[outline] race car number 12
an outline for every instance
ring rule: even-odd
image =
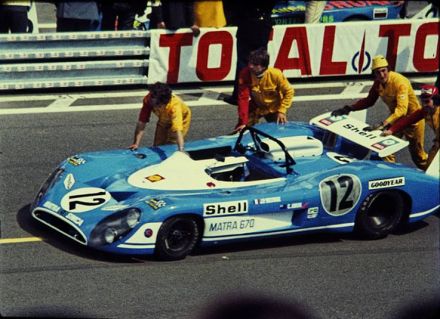
[[[358,178],[353,175],[338,175],[334,176],[331,176],[320,182],[320,193],[322,205],[327,213],[333,216],[340,216],[347,213],[356,205],[361,193],[361,184]]]
[[[111,195],[104,189],[91,187],[87,187],[74,190],[65,195],[61,201],[61,205],[64,210],[75,213],[80,213],[92,210],[104,204],[111,199]]]
[[[105,198],[101,197],[107,193],[105,192],[97,192],[99,193],[95,193],[78,195],[69,196],[69,210],[75,210],[77,206],[77,205],[92,206],[96,206],[100,205],[105,202]],[[84,200],[77,200],[75,199],[80,199],[78,198],[84,198]]]

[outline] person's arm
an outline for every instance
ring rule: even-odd
[[[171,130],[174,135],[175,133],[176,140],[176,144],[178,148],[179,152],[184,150],[184,146],[183,127],[184,129],[183,120],[184,116],[183,115],[183,104],[185,103],[178,98],[171,99],[172,107],[169,111],[169,115],[168,115],[171,119]]]
[[[146,123],[144,122],[138,121],[135,131],[132,145],[131,145],[128,147],[132,150],[134,150],[138,149],[139,146],[141,141],[144,134]]]
[[[133,141],[132,145],[130,145],[129,149],[137,149],[144,134],[145,127],[148,122],[150,121],[151,113],[152,110],[150,104],[149,105],[150,94],[149,94],[145,96],[143,100],[143,104],[138,117],[138,121],[136,127]]]
[[[176,136],[176,143],[178,147],[178,151],[184,151],[184,141],[183,134],[181,130],[178,130],[175,132]]]
[[[238,107],[238,122],[233,132],[238,132],[242,130],[248,123],[249,119],[249,109],[250,87],[250,75],[249,68],[245,67],[239,74],[238,95],[238,99],[237,103]]]
[[[356,111],[365,109],[370,107],[374,105],[378,98],[379,97],[378,88],[379,83],[375,81],[373,85],[370,89],[367,97],[359,100],[358,101],[351,105],[346,105],[343,107],[332,111],[331,115],[334,116],[338,116],[347,115],[352,111]]]
[[[397,133],[401,131],[410,125],[416,123],[424,118],[424,113],[422,109],[419,110],[407,116],[402,117],[394,122],[388,129],[383,132],[383,135],[388,136],[386,135],[391,135]]]
[[[351,110],[354,111],[362,110],[370,107],[374,105],[379,97],[378,88],[379,90],[379,82],[374,82],[373,86],[370,89],[368,95],[364,98],[359,100],[350,106]]]
[[[294,90],[287,79],[282,72],[280,75],[280,81],[279,88],[281,92],[282,97],[281,100],[281,104],[278,110],[279,115],[278,116],[279,119],[284,117],[284,121],[280,123],[285,123],[287,118],[286,117],[287,109],[291,107],[293,99],[294,94]]]
[[[186,12],[182,13],[186,16],[186,21],[188,21],[190,25],[190,29],[192,30],[194,36],[197,37],[200,33],[200,29],[198,25],[196,23],[194,11],[194,5],[193,1],[187,1],[184,5],[184,11]]]

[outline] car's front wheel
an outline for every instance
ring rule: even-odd
[[[158,258],[162,260],[177,260],[185,258],[194,248],[199,238],[199,231],[197,223],[193,218],[187,217],[172,217],[163,223],[159,231],[157,238],[155,251]]]
[[[377,239],[386,237],[389,234],[397,227],[403,216],[404,210],[404,202],[402,197],[398,192],[392,191],[383,191],[371,194],[365,199],[356,217],[356,222],[355,227],[360,234],[369,239]]]

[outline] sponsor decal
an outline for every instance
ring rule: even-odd
[[[216,184],[212,182],[208,182],[207,184],[206,182],[207,187],[212,188],[216,187]]]
[[[77,213],[81,213],[93,210],[103,205],[111,199],[111,195],[104,189],[92,187],[87,187],[85,188],[80,188],[72,191],[68,193],[62,198],[61,202],[61,206],[65,211],[70,212]]]
[[[73,174],[69,173],[66,177],[64,181],[64,185],[66,190],[70,190],[73,186],[75,183],[76,182],[74,177]]]
[[[372,139],[379,137],[378,133],[368,132],[370,131],[364,131],[363,128],[360,128],[352,124],[348,123],[342,126],[342,127],[357,135],[361,136],[365,138]]]
[[[159,209],[166,206],[166,202],[163,200],[153,198],[145,202],[155,210]]]
[[[282,209],[303,209],[307,207],[307,203],[297,202],[296,203],[292,203],[284,204],[279,207]]]
[[[68,163],[74,166],[77,166],[82,165],[86,163],[86,160],[80,157],[76,156],[72,156],[67,159],[67,161]]]
[[[281,197],[268,197],[270,198],[255,199],[254,202],[255,205],[265,204],[276,203],[281,202]]]
[[[68,213],[65,217],[77,225],[80,226],[83,224],[84,220],[72,213]]]
[[[394,145],[398,143],[396,140],[391,139],[388,139],[384,140],[374,144],[372,144],[372,148],[373,147],[377,149],[382,150],[386,148],[387,147]]]
[[[336,175],[330,176],[321,181],[319,185],[321,203],[325,211],[332,216],[341,216],[350,212],[356,205],[359,200],[361,192],[361,182],[357,176],[347,174],[345,175]]]
[[[218,222],[214,222],[209,225],[209,232],[218,232],[225,231],[238,230],[238,229],[242,230],[254,228],[255,224],[255,219],[245,219],[241,220],[226,221]]]
[[[145,179],[153,183],[156,182],[158,182],[165,179],[165,178],[158,174],[154,174],[156,175],[153,175],[145,177]]]
[[[307,213],[307,217],[308,219],[312,219],[317,217],[319,211],[319,207],[312,207],[308,209]]]
[[[43,205],[43,207],[44,207],[52,211],[57,213],[58,211],[59,213],[60,208],[59,206],[50,201],[46,201]]]
[[[368,186],[370,190],[375,189],[388,188],[392,187],[396,187],[405,185],[405,177],[396,177],[394,178],[385,179],[377,180],[373,180],[368,182]]]
[[[248,212],[248,200],[243,200],[241,201],[234,201],[215,203],[203,204],[203,216],[212,216],[240,214],[244,214]]]
[[[318,121],[324,125],[328,126],[332,125],[332,124],[342,120],[346,118],[347,117],[343,115],[341,116],[333,116],[321,119],[322,120]]]

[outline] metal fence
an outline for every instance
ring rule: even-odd
[[[147,83],[147,77],[150,35],[148,31],[101,32],[50,33],[38,34],[18,34],[0,35],[0,91],[12,90],[69,87],[89,87],[127,85],[141,85]]]

